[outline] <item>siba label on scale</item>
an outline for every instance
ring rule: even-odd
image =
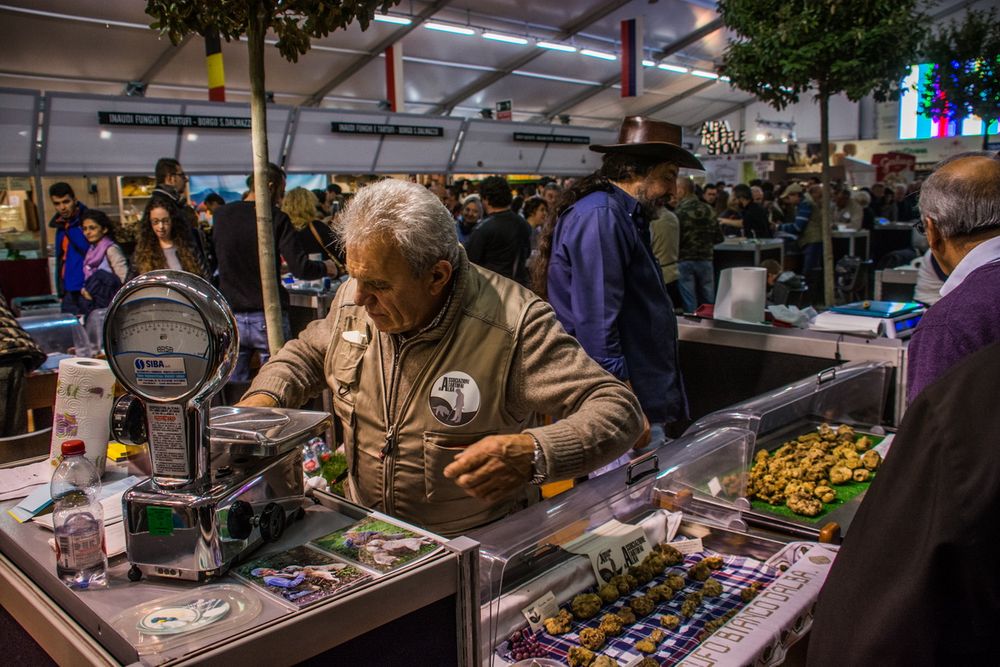
[[[188,383],[184,360],[180,357],[159,358],[155,357],[137,357],[134,362],[135,369],[136,385],[143,386],[161,387],[168,386],[182,386]]]

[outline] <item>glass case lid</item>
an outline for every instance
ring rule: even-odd
[[[696,514],[705,521],[724,526],[740,525],[740,492],[743,487],[754,435],[743,428],[722,428],[679,438],[629,464],[582,483],[566,492],[537,504],[505,519],[470,533],[469,537],[480,543],[483,596],[496,596],[504,587],[502,577],[511,575],[513,564],[521,569],[520,579],[558,560],[557,552],[568,543],[595,528],[614,520],[632,522],[644,514],[661,509]],[[711,510],[698,515],[700,504],[688,501],[705,495],[712,496]]]
[[[807,418],[854,425],[877,425],[883,422],[893,368],[888,362],[853,362],[826,370],[707,415],[698,420],[687,430],[686,435],[726,426],[745,428],[759,435]]]

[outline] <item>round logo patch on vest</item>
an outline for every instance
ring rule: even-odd
[[[480,408],[480,390],[474,379],[466,373],[459,371],[451,371],[442,375],[433,383],[429,399],[429,406],[432,413],[437,420],[446,426],[457,427],[466,424],[475,418]]]

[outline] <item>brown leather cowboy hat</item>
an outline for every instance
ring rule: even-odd
[[[602,153],[625,153],[660,158],[665,162],[670,162],[680,167],[704,170],[702,163],[691,153],[682,147],[682,131],[680,126],[639,116],[629,116],[624,118],[619,133],[619,143],[607,145],[590,145],[590,150]]]

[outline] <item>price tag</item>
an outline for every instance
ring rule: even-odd
[[[543,626],[543,619],[554,617],[558,614],[558,606],[555,595],[550,591],[522,610],[522,613],[528,621],[530,629],[534,633],[538,632]]]
[[[173,524],[172,511],[170,507],[146,506],[146,515],[149,534],[155,536],[168,536],[173,534]]]
[[[704,551],[704,547],[701,538],[696,538],[692,539],[687,539],[670,542],[669,545],[677,549],[682,555],[687,555]]]
[[[713,497],[717,497],[722,489],[722,485],[717,477],[714,477],[709,480],[708,485],[709,491]]]

